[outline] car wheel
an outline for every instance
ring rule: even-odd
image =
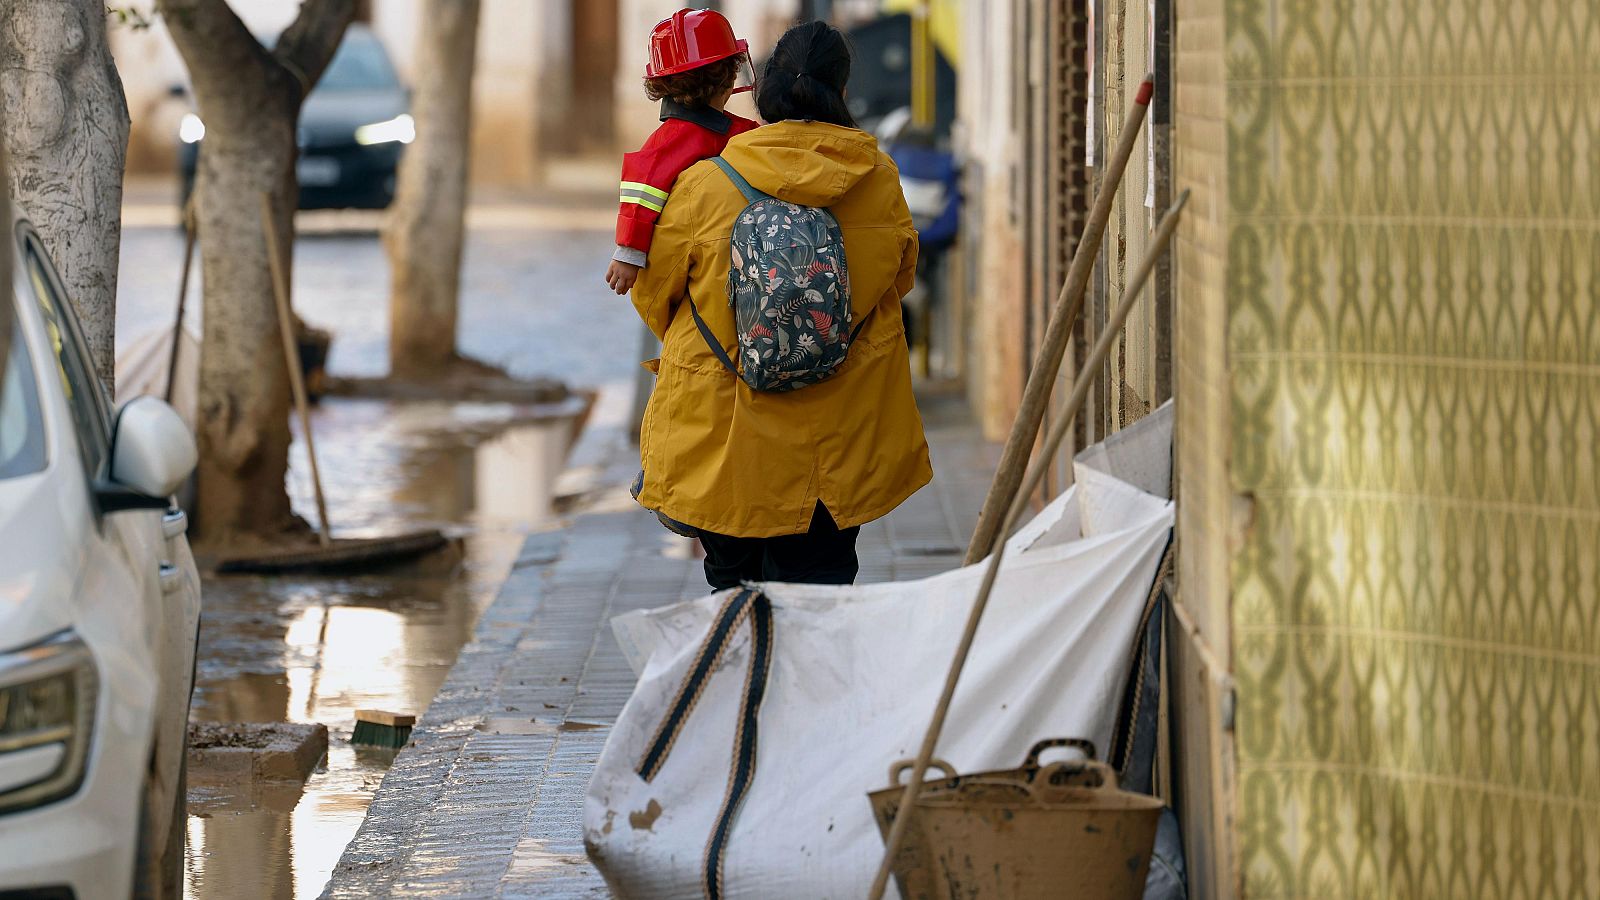
[[[187,753],[181,759],[171,808],[165,818],[166,841],[156,841],[158,830],[162,824],[151,808],[153,788],[148,779],[144,791],[145,803],[141,818],[133,897],[137,900],[179,900],[182,896],[184,855],[187,817]],[[164,848],[159,854],[154,850],[159,844]]]

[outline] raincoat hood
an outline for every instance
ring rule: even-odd
[[[749,204],[734,183],[710,160],[697,161],[677,178],[654,232],[648,261],[632,291],[633,304],[662,345],[661,357],[646,366],[657,375],[639,436],[643,477],[636,497],[643,506],[692,527],[722,535],[757,538],[806,533],[821,502],[841,530],[856,527],[888,513],[931,479],[928,451],[914,395],[901,300],[914,284],[919,244],[895,165],[872,137],[858,130],[813,122],[784,121],[731,137],[721,155],[756,188],[790,203],[826,208],[837,224],[847,260],[852,329],[848,358],[832,378],[785,393],[757,393],[726,369],[715,354],[741,354],[740,330],[729,297],[732,231]]]
[[[881,157],[875,138],[861,130],[813,121],[787,120],[755,129],[730,140],[721,155],[756,189],[785,201],[807,206],[831,207],[878,165]]]

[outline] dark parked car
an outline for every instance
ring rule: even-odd
[[[318,84],[304,101],[296,135],[300,153],[297,165],[301,209],[348,207],[385,209],[393,199],[396,171],[403,147],[415,138],[415,125],[409,113],[409,92],[401,83],[381,42],[366,26],[352,24]],[[183,201],[188,198],[206,127],[196,113],[190,112],[181,122],[179,159]]]
[[[847,103],[852,114],[865,129],[875,132],[883,118],[896,110],[908,107],[911,101],[911,17],[906,14],[892,14],[864,23],[847,32],[855,51]],[[942,52],[935,51],[935,113],[934,136],[940,138],[948,136],[955,117],[957,82],[955,70]]]

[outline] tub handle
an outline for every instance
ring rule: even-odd
[[[1054,738],[1039,741],[1033,746],[1024,762],[1024,768],[1039,768],[1041,755],[1047,750],[1057,748],[1073,748],[1082,752],[1086,760],[1091,762],[1097,760],[1097,754],[1095,746],[1090,740],[1078,738]]]
[[[901,786],[903,776],[915,767],[914,760],[904,759],[891,764],[889,775],[889,783],[894,786]],[[937,770],[943,775],[943,780],[951,780],[956,777],[954,768],[945,761],[935,758],[928,762],[928,771]],[[928,780],[925,775],[924,784]]]

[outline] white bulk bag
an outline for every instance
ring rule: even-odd
[[[883,849],[865,794],[887,785],[889,764],[915,755],[984,570],[980,564],[914,582],[842,587],[763,584],[772,605],[772,658],[755,749],[756,770],[726,842],[721,896],[732,898],[853,898],[865,896]],[[1173,522],[1172,504],[1097,469],[1078,465],[1077,484],[1014,537],[949,714],[937,754],[963,772],[1011,767],[1042,737],[1081,736],[1108,750],[1137,626]],[[730,764],[750,660],[751,627],[740,625],[651,782],[636,772],[728,592],[711,597],[617,618],[613,630],[641,676],[597,763],[585,803],[585,839],[591,858],[620,898],[702,898],[707,844],[730,782]]]

